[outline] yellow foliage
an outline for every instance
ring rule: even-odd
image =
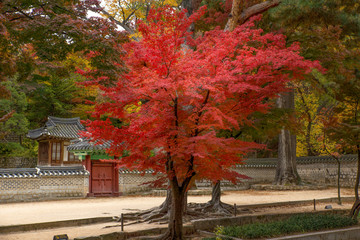
[[[336,143],[324,138],[324,127],[323,123],[321,119],[321,112],[325,109],[326,105],[321,106],[321,96],[315,93],[309,84],[303,83],[303,86],[298,86],[298,90],[295,99],[295,106],[298,117],[299,125],[300,130],[297,133],[297,142],[296,151],[298,157],[304,156],[308,156],[308,152],[309,144],[312,149],[314,153],[321,155],[328,155],[328,151],[332,152],[336,151]],[[309,133],[309,123],[311,127]],[[326,146],[327,150],[323,147]]]
[[[158,7],[166,5],[170,5],[176,7],[178,6],[181,1],[179,0],[109,0],[105,2],[104,6],[107,12],[113,17],[117,20],[129,26],[134,25],[136,20],[141,20],[139,19],[145,20],[148,12],[151,8]],[[135,33],[135,37],[139,37],[136,35]]]
[[[136,104],[131,104],[126,106],[125,109],[127,113],[132,114],[130,113],[135,113],[139,112],[142,104],[143,103],[139,102]]]
[[[97,86],[88,86],[86,87],[81,89],[80,92],[79,100],[80,102],[76,104],[76,107],[71,111],[74,116],[78,116],[83,119],[87,119],[90,118],[91,112],[95,111],[94,110],[95,105],[85,104],[84,101],[85,99],[89,99],[96,98],[99,96],[99,90]]]
[[[67,68],[74,69],[78,68],[83,69],[91,69],[90,61],[87,59],[82,56],[84,56],[83,53],[78,52],[76,53],[69,53],[64,61],[62,61],[63,66]]]

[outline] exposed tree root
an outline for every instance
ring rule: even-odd
[[[201,211],[202,212],[219,213],[217,214],[231,215],[234,213],[234,209],[233,206],[230,205],[222,202],[221,201],[217,202],[212,202],[210,201],[204,205],[197,208],[197,210]]]
[[[129,223],[130,221],[138,223],[145,223],[143,222],[150,223],[163,223],[161,222],[167,223],[167,222],[169,218],[169,214],[167,210],[167,212],[163,211],[163,209],[159,207],[155,208],[154,208],[144,211],[138,212],[125,214],[123,215],[124,219],[124,223]],[[117,221],[121,221],[121,219],[117,217]],[[133,220],[137,219],[136,220],[136,221]]]
[[[235,212],[234,206],[226,203],[221,202],[215,203],[208,202],[206,203],[189,203],[187,206],[187,210],[183,217],[184,222],[188,222],[192,220],[198,219],[218,217],[223,217],[234,216]],[[124,226],[129,225],[141,223],[149,223],[168,224],[169,218],[169,212],[161,211],[160,207],[151,209],[145,211],[127,214],[124,214]],[[237,209],[237,215],[239,215],[250,212],[250,209]],[[121,221],[118,217],[116,220]]]
[[[217,182],[213,187],[212,196],[211,200],[206,203],[192,203],[186,204],[186,207],[184,209],[183,222],[189,222],[192,220],[207,218],[235,216],[235,206],[225,203],[220,200],[221,192],[220,186],[220,182]],[[172,201],[171,196],[171,192],[172,191],[168,190],[166,199],[160,206],[152,208],[147,210],[130,213],[123,214],[124,226],[129,225],[141,223],[149,223],[168,224],[170,216],[170,206]],[[236,214],[238,215],[251,212],[249,209],[236,209]],[[121,217],[117,217],[113,219],[119,222],[121,221]]]
[[[192,220],[205,218],[216,217],[220,217],[235,216],[235,210],[234,206],[220,201],[221,191],[220,186],[220,182],[217,182],[213,187],[212,197],[210,201],[206,203],[190,203],[186,205],[184,212],[183,221],[188,222]],[[167,191],[167,196],[165,200],[160,206],[156,207],[146,210],[133,213],[128,213],[123,215],[124,219],[124,225],[127,225],[141,223],[149,223],[168,224],[169,219],[170,215],[171,195],[171,191]],[[237,214],[249,213],[251,211],[248,209],[236,209]],[[120,217],[114,219],[117,221],[121,221]]]

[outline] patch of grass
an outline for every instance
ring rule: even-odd
[[[332,229],[345,227],[355,225],[357,221],[346,216],[330,214],[320,214],[316,215],[312,214],[299,214],[292,216],[286,220],[270,222],[266,223],[256,223],[239,226],[219,227],[215,230],[218,235],[222,235],[234,237],[251,239],[258,238],[272,237],[290,234],[293,233],[302,233],[321,230],[328,229]],[[222,239],[218,237],[217,240]]]

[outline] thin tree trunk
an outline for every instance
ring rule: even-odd
[[[300,182],[300,178],[297,172],[296,165],[296,136],[294,135],[288,130],[283,127],[279,135],[278,160],[275,179],[275,185],[297,184],[301,183]],[[295,106],[294,101],[294,92],[292,89],[290,92],[282,93],[277,102],[278,108],[290,109],[294,109]]]
[[[336,159],[338,167],[337,172],[337,179],[338,195],[338,204],[340,205],[342,204],[341,197],[340,180],[341,168],[341,164],[339,159],[337,157]]]
[[[325,144],[325,134],[324,136],[324,147],[325,151],[335,159],[337,163],[338,168],[337,169],[337,180],[338,196],[338,204],[340,205],[342,204],[341,199],[341,188],[340,181],[341,167],[341,163],[339,157],[338,157],[331,153],[330,152],[327,148]]]
[[[358,188],[359,188],[360,176],[360,145],[357,145],[357,150],[358,158],[357,162],[358,164],[357,169],[357,173],[356,180],[354,188],[355,196],[355,201],[351,210],[351,214],[352,218],[356,219],[359,213],[360,207],[360,202]]]
[[[311,138],[311,132],[312,124],[312,120],[309,119],[307,127],[306,135],[306,139],[307,153],[308,156],[316,156],[316,155],[312,149]]]
[[[314,149],[314,148],[311,143],[311,135],[312,131],[313,119],[310,112],[310,109],[305,100],[304,94],[303,93],[301,89],[301,87],[300,87],[297,89],[304,108],[305,108],[307,118],[308,122],[306,128],[306,143],[307,155],[310,156],[316,156],[320,154]]]

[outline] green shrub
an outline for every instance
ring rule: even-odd
[[[27,146],[25,147],[18,143],[10,142],[6,143],[0,143],[0,156],[5,157],[32,157],[36,156],[37,152],[36,146]]]
[[[320,230],[329,229],[340,228],[353,225],[358,222],[346,216],[325,214],[319,215],[321,214],[299,214],[292,216],[286,220],[272,222],[266,223],[256,223],[239,226],[219,227],[215,230],[218,235],[222,235],[241,238],[246,238],[251,239],[256,238],[271,237],[293,233],[316,231]]]
[[[21,145],[17,143],[10,142],[8,143],[0,143],[0,155],[8,156],[13,154],[16,153],[24,151],[24,149]]]

